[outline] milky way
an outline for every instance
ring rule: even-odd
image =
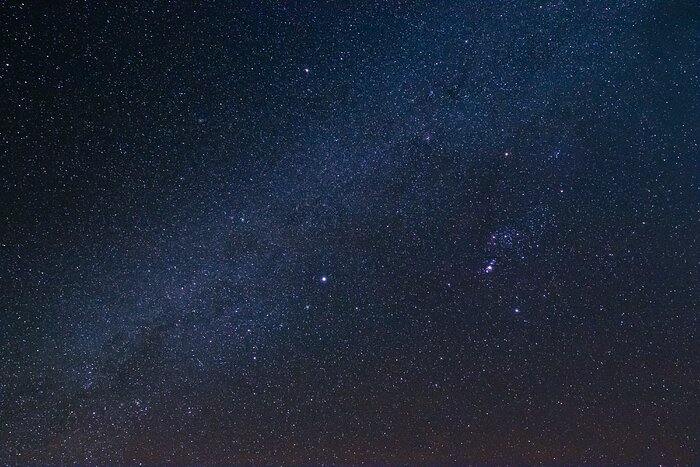
[[[2,104],[0,138],[0,462],[17,463],[566,463],[694,463],[700,461],[700,361],[698,333],[698,152],[700,5],[690,0],[591,2],[578,1],[400,2],[235,1],[236,2],[4,2],[0,7]]]

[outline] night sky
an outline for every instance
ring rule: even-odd
[[[395,1],[10,1],[0,7],[0,462],[19,463],[507,463],[692,463],[700,461],[699,221],[700,5],[694,0],[553,1]]]

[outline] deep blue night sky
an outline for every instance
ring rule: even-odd
[[[0,3],[0,149],[0,463],[391,463],[694,463],[700,461],[699,224],[700,4],[690,0],[563,1],[191,1],[10,1]]]

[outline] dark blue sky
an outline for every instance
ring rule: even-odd
[[[694,1],[319,2],[315,1],[4,2],[0,8],[2,106],[0,124],[0,462],[21,463],[588,463],[694,463],[700,459],[698,316],[698,146],[700,6]]]

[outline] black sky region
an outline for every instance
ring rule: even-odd
[[[697,463],[700,459],[698,229],[700,3],[691,0],[529,1],[9,1],[0,2],[0,463],[343,463]]]

